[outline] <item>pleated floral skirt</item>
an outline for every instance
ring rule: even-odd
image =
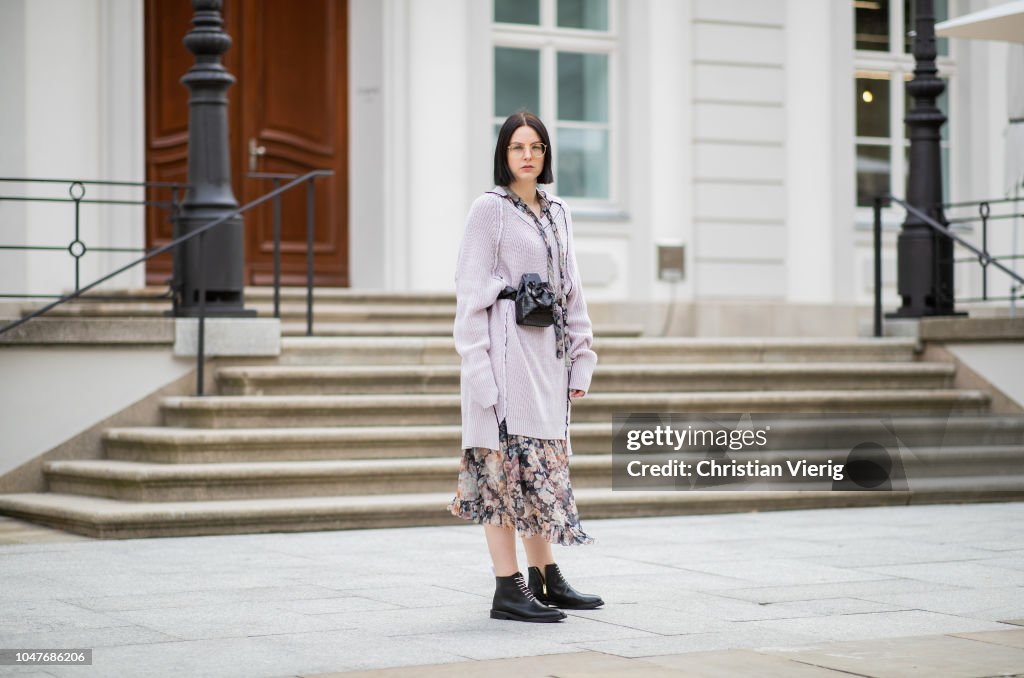
[[[595,541],[581,527],[569,476],[569,463],[564,441],[541,439],[507,433],[505,420],[499,423],[499,450],[477,447],[464,449],[461,461],[457,490],[447,509],[454,515],[480,524],[489,524],[515,529],[519,535],[529,537],[539,535],[549,542],[568,546],[590,544]]]

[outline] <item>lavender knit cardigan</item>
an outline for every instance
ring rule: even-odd
[[[568,434],[571,405],[568,389],[589,390],[598,355],[592,350],[593,334],[576,264],[571,215],[563,200],[548,194],[552,217],[562,245],[563,260],[554,262],[556,280],[550,284],[557,293],[560,266],[566,266],[568,327],[571,363],[569,369],[557,355],[554,328],[516,325],[514,299],[495,299],[504,286],[518,287],[522,273],[539,273],[542,279],[547,279],[547,255],[544,243],[532,220],[501,195],[508,191],[498,186],[477,198],[469,210],[455,274],[457,307],[453,333],[456,350],[461,356],[461,394],[462,448],[478,447],[499,450],[498,421],[505,419],[508,433],[547,439],[565,439],[568,455],[573,454]],[[548,224],[544,223],[555,258],[559,256]]]

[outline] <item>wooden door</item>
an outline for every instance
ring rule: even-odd
[[[348,248],[347,105],[347,0],[225,0],[223,13],[226,29],[234,44],[224,56],[225,65],[237,81],[228,91],[232,181],[238,203],[245,204],[272,190],[271,181],[247,177],[251,171],[299,174],[318,167],[335,171],[334,177],[316,180],[314,267],[316,285],[349,286]],[[188,90],[179,82],[194,60],[181,41],[191,27],[191,3],[186,0],[146,0],[146,32],[147,179],[153,181],[186,181]],[[282,199],[282,283],[304,285],[306,273],[306,196],[304,187],[291,190]],[[267,204],[245,214],[247,284],[263,285],[272,283],[273,243],[272,208]],[[147,210],[147,247],[169,241],[172,229],[160,209]],[[160,257],[147,267],[147,284],[163,284],[170,275],[170,257]]]

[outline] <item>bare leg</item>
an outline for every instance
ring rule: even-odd
[[[540,536],[538,535],[531,537],[521,537],[527,554],[528,562],[530,566],[538,567],[542,574],[545,572],[545,565],[550,564],[555,562],[552,553],[551,544]]]
[[[484,530],[488,546],[493,563],[496,576],[509,576],[515,574],[518,570],[516,554],[515,533],[514,529],[488,524],[484,524]]]

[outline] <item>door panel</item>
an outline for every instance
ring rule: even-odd
[[[187,140],[188,124],[187,89],[175,79],[190,67],[193,58],[180,41],[189,28],[192,14],[189,3],[160,3],[156,0],[147,0],[144,10],[146,19],[145,26],[146,146],[146,177],[148,181],[187,182]],[[146,212],[146,246],[151,247],[163,245],[172,238],[172,229],[166,210],[150,206]],[[172,273],[171,254],[167,253],[147,262],[146,284],[164,284]],[[165,190],[150,189],[147,193],[147,200],[166,200],[169,196]]]
[[[316,181],[314,243],[316,283],[323,285],[348,285],[347,218],[347,64],[345,3],[337,0],[304,0],[301,12],[295,12],[296,3],[290,0],[248,0],[245,6],[243,76],[246,85],[243,98],[243,126],[248,136],[244,155],[248,167],[254,162],[259,171],[300,174],[313,169],[333,169],[335,176]],[[304,284],[306,272],[306,188],[291,190],[282,201],[282,279],[292,284]],[[253,284],[269,284],[272,280],[273,227],[271,206],[261,207],[247,219],[247,248]],[[248,179],[244,183],[244,201],[253,200],[271,187],[269,181]],[[249,143],[263,150],[255,160],[249,153]]]
[[[224,56],[225,66],[237,79],[228,91],[232,184],[241,205],[271,190],[271,181],[246,177],[249,171],[299,173],[320,167],[336,171],[333,177],[317,180],[315,211],[315,282],[319,285],[348,285],[347,164],[347,16],[345,0],[225,0],[224,11],[225,30],[232,36],[233,45]],[[186,182],[187,156],[188,90],[179,80],[194,62],[181,40],[191,27],[191,3],[183,1],[146,0],[146,148],[147,180]],[[305,284],[306,198],[304,187],[291,190],[282,199],[282,281],[286,284]],[[246,214],[246,284],[269,284],[272,280],[273,227],[271,205],[258,207]],[[147,209],[147,248],[170,241],[172,228],[163,209]],[[171,258],[165,254],[148,263],[146,280],[150,284],[164,284],[171,274]],[[262,156],[251,157],[250,142],[265,150]],[[169,193],[151,192],[150,199],[168,199]]]

